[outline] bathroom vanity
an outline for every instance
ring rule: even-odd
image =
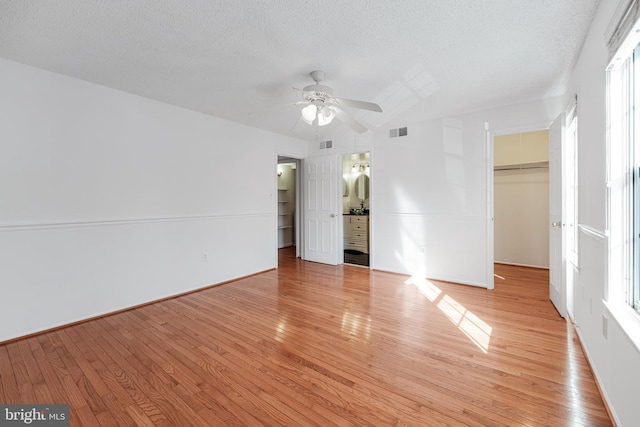
[[[349,263],[363,265],[369,265],[369,215],[343,214],[344,228],[343,227],[344,245],[345,263]]]

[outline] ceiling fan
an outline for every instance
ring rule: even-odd
[[[320,83],[326,75],[323,71],[317,70],[310,73],[311,78],[314,80],[315,84],[306,86],[302,89],[293,88],[302,92],[303,100],[295,104],[309,104],[301,110],[301,120],[310,125],[316,124],[319,126],[324,126],[330,123],[335,119],[339,120],[360,134],[368,130],[366,127],[351,117],[342,107],[361,109],[377,112],[382,112],[381,107],[375,103],[335,97],[331,88]]]

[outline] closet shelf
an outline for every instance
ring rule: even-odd
[[[494,165],[494,171],[511,170],[537,169],[543,169],[549,167],[549,161],[540,161],[538,162],[531,162],[514,164]]]

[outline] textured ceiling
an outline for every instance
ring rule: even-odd
[[[348,110],[369,128],[388,128],[416,121],[560,94],[564,83],[576,59],[599,0],[260,0],[0,0],[0,56],[5,58],[245,124],[307,140],[324,140],[349,129],[337,122],[316,129],[298,120],[300,106],[286,106],[302,99],[300,93],[292,89],[313,83],[308,73],[318,68],[326,72],[325,84],[332,87],[336,96],[379,103],[384,113]]]

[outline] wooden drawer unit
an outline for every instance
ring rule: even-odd
[[[356,250],[365,253],[369,253],[368,235],[369,235],[368,227],[369,223],[369,217],[364,215],[344,215],[344,250]]]

